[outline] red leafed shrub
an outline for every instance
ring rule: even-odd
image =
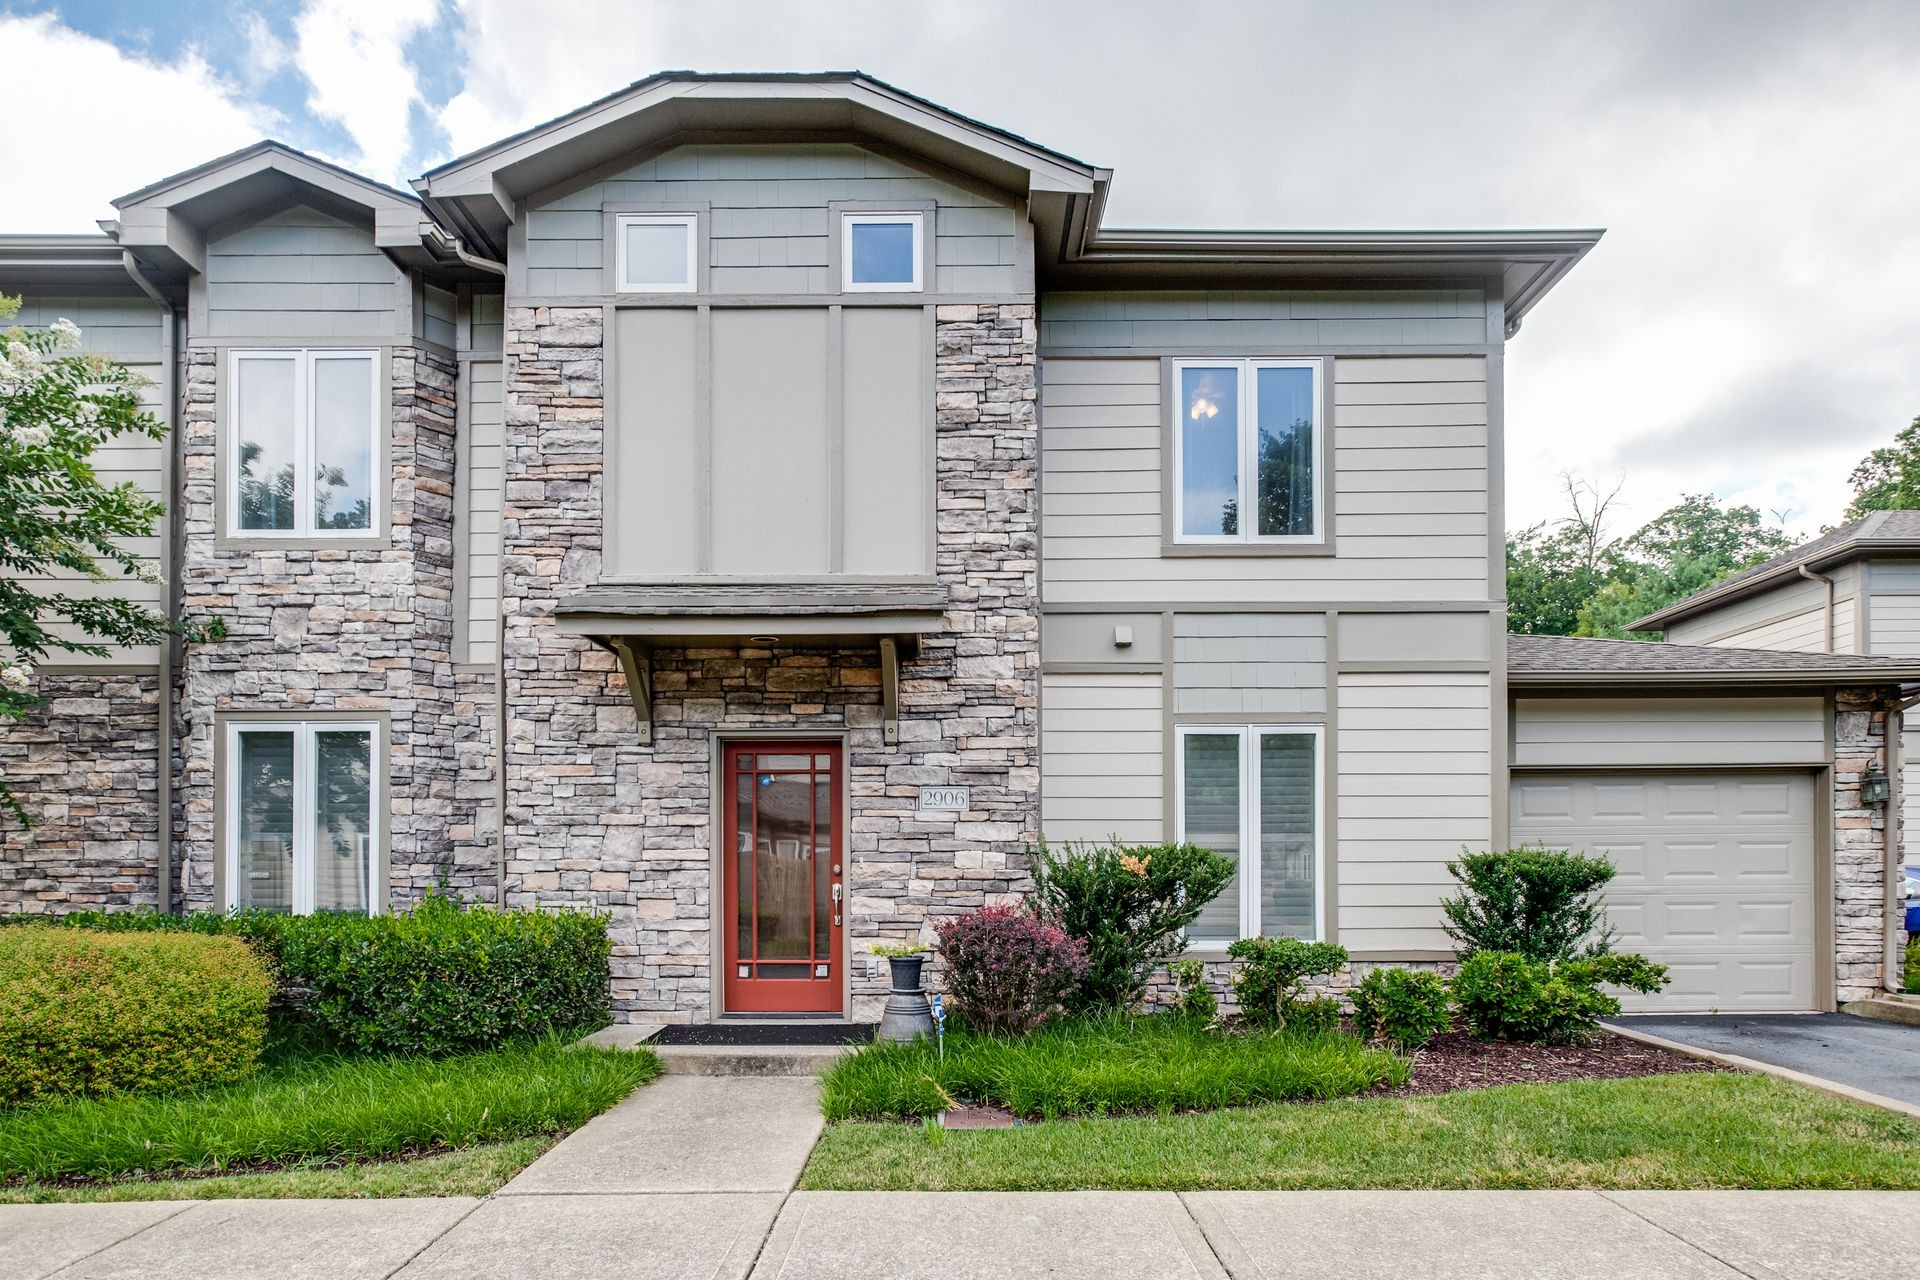
[[[1031,1030],[1055,1012],[1088,968],[1086,943],[1016,907],[990,907],[953,920],[938,928],[938,950],[946,966],[947,994],[957,1017],[969,1026],[984,1032],[1016,1034]]]

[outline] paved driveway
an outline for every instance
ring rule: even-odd
[[[1610,1020],[1619,1025],[1703,1049],[1731,1054],[1793,1070],[1920,1106],[1920,1029],[1841,1014],[1724,1015],[1624,1016]]]

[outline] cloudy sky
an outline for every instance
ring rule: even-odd
[[[1117,172],[1108,224],[1231,227],[1607,227],[1604,243],[1535,311],[1509,352],[1509,524],[1555,515],[1560,472],[1625,483],[1623,524],[1646,518],[1689,491],[1754,503],[1804,534],[1839,515],[1852,463],[1920,413],[1920,2],[1653,0],[1171,3],[1130,0],[982,0],[921,6],[894,0],[644,3],[639,0],[76,0],[0,3],[11,109],[0,116],[0,231],[88,230],[116,195],[266,134],[392,182],[658,70],[859,69]]]

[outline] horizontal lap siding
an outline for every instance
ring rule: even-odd
[[[1920,595],[1903,595],[1876,593],[1869,597],[1868,621],[1872,654],[1902,656],[1920,654]]]
[[[1517,700],[1513,714],[1514,767],[1710,767],[1769,765],[1818,766],[1826,762],[1824,706],[1817,698],[1573,698]]]
[[[396,335],[404,280],[398,269],[374,245],[370,231],[310,208],[294,207],[271,215],[209,243],[205,279],[207,325],[200,337],[359,337],[392,339]]]
[[[1111,837],[1130,843],[1155,843],[1164,837],[1162,680],[1156,675],[1050,675],[1042,679],[1042,830],[1048,840],[1104,840]]]
[[[499,361],[474,361],[469,364],[469,437],[463,514],[466,545],[465,606],[460,620],[465,638],[465,661],[492,662],[497,656],[498,639],[503,457],[502,366]]]
[[[1163,556],[1163,411],[1159,359],[1057,358],[1045,362],[1042,391],[1044,577],[1051,603],[1437,599],[1479,601],[1488,598],[1488,410],[1484,359],[1477,357],[1347,358],[1334,362],[1333,506],[1338,555],[1330,557]]]
[[[606,293],[603,204],[703,204],[709,207],[710,289],[716,293],[831,293],[840,288],[832,273],[828,203],[837,201],[935,203],[933,290],[954,293],[1014,293],[1023,289],[1016,266],[1016,222],[1014,210],[921,173],[906,165],[850,145],[766,146],[701,145],[678,148],[531,209],[527,223],[527,291],[533,298]]]
[[[1665,639],[1673,643],[1805,652],[1822,652],[1826,645],[1826,587],[1818,581],[1796,580],[1676,623],[1665,632]],[[1835,574],[1835,651],[1852,652],[1853,573]]]
[[[1481,674],[1346,674],[1338,681],[1337,818],[1333,833],[1338,883],[1338,940],[1350,950],[1401,952],[1450,949],[1438,905],[1452,890],[1444,865],[1464,848],[1486,849],[1492,834],[1491,788],[1492,702],[1489,678]]]
[[[161,388],[164,373],[163,338],[158,308],[145,298],[26,296],[18,315],[4,324],[43,328],[64,317],[82,329],[80,352],[108,355],[148,381],[138,396],[144,409],[159,417],[163,412]],[[91,455],[96,475],[106,484],[131,482],[149,497],[164,500],[165,441],[130,433],[104,441]],[[99,582],[65,571],[42,580],[49,590],[86,598],[107,597],[126,599],[153,609],[164,609],[164,587],[123,576],[108,564],[109,579]],[[153,537],[119,540],[121,544],[158,568],[167,528],[165,516],[156,521]],[[106,661],[112,665],[151,664],[159,658],[155,646],[116,651]],[[102,661],[83,655],[50,653],[48,661],[92,665]],[[68,641],[85,639],[77,627],[59,626],[53,632]]]

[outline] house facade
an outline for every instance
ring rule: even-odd
[[[1686,975],[1664,1007],[1828,1008],[1890,982],[1886,816],[1858,794],[1919,659],[1819,654],[1638,669],[1613,646],[1568,642],[1511,653],[1504,633],[1503,356],[1526,314],[1598,239],[1598,232],[1215,232],[1105,228],[1109,173],[858,74],[719,76],[667,73],[428,172],[403,193],[267,142],[122,197],[102,234],[0,240],[0,290],[25,296],[27,323],[73,318],[91,345],[147,370],[173,439],[116,452],[108,464],[169,501],[152,603],[226,626],[222,640],[40,670],[45,715],[0,737],[0,765],[38,824],[6,830],[0,910],[138,907],[388,910],[440,887],[477,901],[594,907],[612,917],[615,1016],[641,1022],[775,1014],[874,1017],[885,991],[872,945],[929,936],[938,919],[1019,895],[1034,840],[1196,841],[1234,857],[1241,873],[1189,933],[1201,957],[1256,932],[1338,940],[1361,963],[1447,964],[1448,859],[1525,838],[1605,849],[1624,867],[1614,906],[1626,936]]]

